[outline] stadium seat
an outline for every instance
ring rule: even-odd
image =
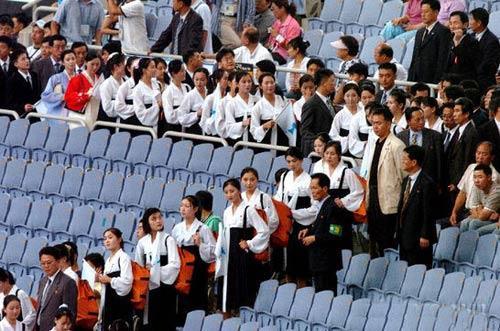
[[[32,160],[36,161],[47,162],[51,160],[51,152],[63,150],[69,133],[69,128],[67,124],[61,124],[56,122],[54,123],[50,123],[50,128],[47,139],[45,143],[44,147],[32,148],[31,155]]]
[[[407,304],[405,301],[404,303],[398,302],[392,302],[387,317],[386,326],[385,324],[384,330],[391,331],[397,331],[402,330],[402,326],[407,308]]]
[[[328,316],[325,323],[313,323],[313,329],[317,331],[329,331],[332,327],[343,328],[345,325],[353,299],[351,295],[341,295],[334,298],[332,302]]]
[[[10,120],[9,117],[5,116],[0,116],[0,143],[4,141],[9,129],[10,124]]]
[[[399,38],[395,38],[387,41],[385,42],[390,45],[393,50],[393,58],[399,62],[400,63],[402,62],[405,51],[406,43],[403,39]],[[413,52],[413,49],[409,50]]]
[[[190,160],[186,167],[177,168],[175,172],[175,179],[183,181],[186,183],[191,183],[194,179],[194,173],[202,171],[206,171],[208,170],[214,149],[213,144],[207,143],[194,146]]]
[[[366,298],[362,298],[364,299],[359,299],[352,302],[350,311],[346,322],[345,329],[350,330],[363,330],[366,322],[368,313],[370,306],[370,300]]]
[[[495,234],[491,233],[480,237],[477,242],[477,246],[473,258],[472,263],[466,261],[458,262],[456,266],[458,271],[464,272],[468,277],[476,274],[477,269],[483,266],[487,267],[491,267],[495,254],[497,248],[497,244],[498,240]]]
[[[148,156],[151,143],[152,139],[150,135],[141,135],[136,137],[132,138],[128,152],[125,158],[121,159],[113,159],[112,162],[113,166],[112,170],[122,173],[125,177],[131,174],[133,170],[133,165],[137,163],[144,163]]]
[[[194,178],[194,182],[203,184],[208,187],[213,184],[214,180],[214,174],[223,174],[227,173],[231,164],[232,156],[233,152],[233,148],[228,146],[224,146],[218,148],[214,150],[211,162],[209,167],[207,171],[199,171],[195,173]]]
[[[114,226],[115,221],[115,212],[111,209],[108,208],[95,211],[92,223],[88,235],[83,235],[81,234],[77,236],[77,242],[88,242],[91,244],[93,243],[98,246],[103,246],[103,234],[105,230]]]
[[[110,139],[108,148],[104,156],[98,156],[93,158],[92,163],[92,167],[103,171],[107,172],[112,170],[112,160],[120,160],[124,159],[127,153],[130,143],[130,132],[119,132],[112,135]]]
[[[39,190],[32,190],[27,193],[35,200],[45,199],[48,194],[54,194],[52,193],[58,194],[63,180],[64,172],[64,168],[62,165],[54,164],[48,166],[45,170],[44,177],[41,186]]]
[[[309,27],[308,30],[318,29],[322,29],[323,31],[327,31],[327,26],[330,21],[334,20],[338,20],[342,9],[344,0],[325,0],[322,10],[318,18],[314,17],[309,18],[308,23]]]
[[[257,154],[255,154],[251,165],[253,168],[257,170],[260,179],[264,179],[267,178],[272,165],[273,157],[272,153],[269,151],[265,152],[261,152]]]
[[[51,159],[52,163],[60,164],[68,167],[71,163],[71,159],[72,155],[83,154],[89,137],[89,133],[86,127],[79,127],[69,131],[69,135],[63,149],[53,149]]]
[[[29,295],[33,286],[34,281],[34,277],[30,275],[24,275],[22,276],[17,278],[16,281],[16,286],[21,289],[26,293]]]
[[[349,294],[352,294],[354,299],[360,298],[365,296],[365,294],[368,289],[379,288],[381,287],[386,271],[389,261],[384,257],[380,257],[371,260],[368,266],[368,268],[361,287],[354,283],[350,285],[351,289]]]
[[[498,282],[497,280],[486,280],[481,282],[477,294],[473,303],[471,307],[475,310],[485,312],[489,311],[490,307]]]
[[[52,204],[50,200],[39,200],[33,202],[31,210],[27,219],[26,224],[16,224],[14,227],[14,233],[19,233],[23,234],[27,237],[32,237],[34,230],[40,228],[46,228],[47,224],[51,210]]]
[[[49,131],[49,127],[48,122],[44,121],[42,122],[38,122],[30,125],[29,131],[26,140],[22,146],[18,146],[12,147],[12,151],[11,155],[15,158],[21,158],[27,160],[31,160],[31,151],[35,149],[39,149],[43,148],[46,142],[48,135]]]
[[[185,191],[185,195],[194,195],[199,191],[205,191],[208,189],[202,184],[198,183],[194,183],[187,186]]]
[[[148,39],[154,38],[153,37],[156,30],[156,26],[158,23],[158,18],[156,14],[154,13],[145,13],[145,17],[146,31]]]
[[[397,300],[394,301],[401,302],[405,298],[411,296],[416,297],[418,294],[422,285],[426,270],[426,266],[419,264],[409,266],[407,270],[404,281],[403,281],[400,292],[386,292],[386,296]]]
[[[323,30],[317,29],[313,29],[315,30],[309,30],[305,32],[304,31],[303,38],[304,40],[309,41],[310,45],[308,49],[308,52],[312,54],[318,54],[322,41],[324,33]]]
[[[119,201],[120,195],[121,194],[124,181],[124,178],[122,174],[117,172],[112,172],[105,175],[102,187],[98,199],[87,199],[86,203],[92,206],[96,210],[100,209],[105,207],[107,202]]]
[[[487,312],[489,316],[494,318],[497,322],[497,323],[500,322],[500,285],[497,285],[494,296],[490,304],[489,309],[488,311],[482,311],[483,313]],[[479,329],[474,329],[477,330],[481,330]]]
[[[32,201],[31,197],[23,196],[12,199],[9,211],[6,217],[4,222],[0,223],[0,231],[3,231],[7,233],[13,233],[13,228],[17,225],[25,225],[30,211]]]
[[[167,164],[154,164],[154,176],[157,177],[163,178],[167,180],[173,179],[176,169],[184,169],[187,167],[191,154],[193,147],[193,142],[188,140],[182,140],[184,141],[179,141],[173,144],[172,149],[171,155],[169,159]]]
[[[106,151],[108,144],[110,133],[108,129],[101,129],[94,131],[92,131],[89,137],[89,140],[84,153],[74,153],[72,156],[72,166],[77,166],[86,169],[92,167],[92,159],[99,157],[103,157]]]
[[[459,234],[459,229],[456,227],[449,227],[449,228],[442,230],[435,250],[433,260],[434,258],[434,267],[438,267],[441,266],[441,260],[452,260],[454,255],[456,245]]]
[[[455,304],[458,302],[463,287],[465,282],[465,274],[461,272],[455,272],[445,275],[441,288],[438,299],[437,300],[439,304],[446,304],[450,305]]]
[[[56,234],[60,232],[67,232],[69,225],[69,220],[71,219],[72,209],[72,205],[68,202],[61,202],[53,205],[51,214],[46,228],[34,229],[34,236],[43,236],[48,239],[54,239],[52,234]]]
[[[22,159],[13,159],[6,163],[5,171],[2,182],[0,186],[0,190],[2,193],[6,193],[13,189],[20,188],[22,183],[26,167],[26,161]]]
[[[304,288],[297,289],[292,305],[288,314],[284,316],[282,315],[277,315],[275,316],[273,324],[280,328],[278,330],[287,330],[292,329],[294,320],[297,319],[306,319],[308,315],[311,308],[314,297],[315,291],[313,287],[302,287]]]
[[[157,178],[153,177],[148,179],[144,184],[144,189],[139,203],[135,204],[130,202],[127,206],[127,210],[133,212],[138,217],[142,216],[143,209],[152,208],[159,208],[165,186],[165,181],[161,178]]]
[[[490,266],[482,265],[484,266],[477,266],[477,272],[482,278],[487,279],[493,279],[498,277],[498,274],[500,270],[500,250],[497,246],[497,249],[494,256],[493,261]]]
[[[383,2],[380,0],[364,0],[363,3],[362,8],[357,21],[350,23],[345,25],[345,33],[348,34],[360,33],[365,35],[365,26],[377,24],[383,6]]]
[[[92,207],[87,205],[83,205],[78,207],[74,208],[72,217],[69,223],[69,227],[67,231],[57,231],[54,236],[54,239],[61,241],[76,241],[76,237],[81,234],[85,234],[89,233],[89,230],[92,223],[93,215],[94,211]],[[88,245],[90,241],[87,241],[86,244]],[[79,241],[83,243],[85,241]]]
[[[258,322],[248,322],[243,324],[242,324],[240,328],[240,331],[259,331],[259,326]]]
[[[173,11],[172,7],[168,6],[160,6],[162,7],[158,7],[157,12],[158,19],[152,39],[152,40],[157,41],[161,34],[168,26],[169,25],[173,15]]]
[[[16,197],[24,195],[32,191],[37,191],[39,190],[43,180],[46,167],[46,164],[42,162],[32,162],[26,165],[26,169],[22,183],[19,188],[10,188],[9,192],[11,196]]]
[[[334,31],[324,34],[322,43],[317,55],[325,61],[332,58],[336,58],[336,49],[331,46],[331,43],[339,39],[344,34],[340,31]]]
[[[8,193],[0,193],[0,223],[2,223],[4,222],[9,210],[10,205],[11,197]],[[1,255],[1,250],[0,252],[0,257]],[[2,248],[1,246],[0,249]]]
[[[9,236],[7,240],[6,239],[5,249],[3,250],[3,254],[0,260],[0,267],[7,269],[7,266],[11,263],[20,262],[21,258],[23,255],[27,241],[27,239],[24,235],[20,234],[16,234]]]
[[[147,0],[149,1],[144,2],[144,10],[145,14],[149,14],[148,13],[157,15],[157,7],[158,1],[151,0]]]
[[[221,331],[238,331],[240,328],[241,323],[241,319],[238,317],[231,317],[233,318],[229,318],[223,321],[221,329]]]
[[[186,319],[183,330],[201,331],[203,323],[205,316],[205,311],[201,310],[193,310],[187,314]]]
[[[485,0],[470,0],[468,10],[469,12],[477,8],[483,8],[487,10],[489,10],[489,1]]]
[[[450,306],[447,306],[443,305],[445,306],[440,306],[439,310],[438,310],[435,322],[434,329],[435,330],[449,330],[453,323],[455,322],[456,314],[455,310]]]
[[[342,249],[341,253],[342,255],[342,269],[338,270],[337,273],[337,279],[344,283],[345,280],[345,273],[350,263],[350,259],[352,258],[352,251],[348,249]]]
[[[415,41],[415,38],[412,38],[408,43],[407,41],[405,54],[401,63],[405,69],[406,68],[408,70],[411,64],[413,53]]]
[[[8,160],[8,158],[0,158],[0,184],[2,180],[4,175]]]
[[[91,199],[97,199],[101,190],[104,177],[103,171],[95,169],[85,172],[82,185],[79,194],[71,195],[66,195],[66,200],[72,203],[74,207],[84,204],[86,200]]]
[[[230,178],[239,178],[242,170],[246,167],[251,164],[254,154],[253,150],[249,149],[242,149],[234,153],[231,165],[227,173],[221,173],[215,174],[214,182],[216,186],[222,187],[224,181]]]
[[[153,166],[165,166],[169,158],[172,145],[172,140],[169,138],[161,138],[159,139],[154,139],[152,143],[148,156],[145,162],[138,162],[134,164],[134,174],[139,174],[147,178],[153,176]]]
[[[256,312],[257,317],[257,321],[259,325],[264,326],[270,325],[274,320],[274,316],[287,316],[289,312],[292,305],[296,290],[296,284],[292,283],[288,283],[278,287],[277,293],[271,309],[269,312],[263,311]]]
[[[384,293],[388,292],[399,293],[403,284],[407,269],[407,261],[391,261],[387,267],[387,271],[383,280],[380,288],[368,288],[366,292],[368,297],[374,300],[381,299],[384,297]]]
[[[358,21],[358,18],[362,7],[363,1],[361,0],[351,0],[347,1],[344,1],[340,15],[338,20],[334,19],[327,23],[325,32],[338,31],[345,31],[345,25],[350,23],[354,23]]]
[[[461,306],[471,308],[475,299],[480,286],[482,281],[480,277],[475,276],[473,277],[469,277],[465,279],[462,290],[458,299],[457,304]]]
[[[11,156],[11,148],[16,147],[22,146],[25,141],[29,128],[29,121],[26,119],[16,119],[10,123],[8,131],[6,136],[3,142],[0,142],[0,157],[7,157]]]
[[[500,36],[500,11],[495,11],[491,13],[489,18],[490,22],[488,26],[492,33],[494,33],[497,37]],[[500,9],[500,3],[496,3],[497,9],[498,10]]]
[[[372,302],[370,309],[367,316],[366,326],[370,326],[370,330],[377,331],[382,331],[385,325],[390,307],[390,303],[382,301],[383,302]]]
[[[212,315],[205,316],[203,321],[203,325],[201,330],[204,331],[220,330],[222,323],[223,319],[223,315],[221,314],[210,314]]]
[[[294,330],[312,330],[315,323],[325,323],[327,318],[334,295],[333,291],[325,290],[326,291],[317,292],[314,296],[313,302],[307,318],[308,319],[296,318],[294,320]]]
[[[420,289],[418,296],[409,296],[410,303],[419,302],[417,301],[426,302],[437,302],[439,294],[441,289],[445,274],[445,270],[441,268],[435,268],[426,271],[425,276]]]
[[[124,240],[125,250],[131,251],[135,248],[136,242],[134,239],[136,226],[135,223],[135,215],[131,212],[123,212],[116,215],[115,220],[115,226],[119,228],[122,232],[122,235]]]
[[[169,183],[165,186],[162,199],[160,203],[160,210],[168,213],[169,214],[179,214],[179,204],[184,194],[185,186],[183,182],[178,181],[174,181]]]
[[[424,303],[421,316],[419,323],[418,330],[424,331],[425,330],[433,330],[433,327],[435,323],[440,305],[435,303]]]
[[[39,267],[39,258],[38,254],[41,249],[47,245],[47,239],[42,237],[35,237],[27,240],[25,251],[22,258],[19,262],[9,263],[9,271],[13,272],[18,276],[24,275],[29,273],[32,267]]]
[[[383,42],[383,41],[382,37],[378,36],[373,36],[365,39],[362,48],[360,48],[359,59],[364,63],[368,65],[374,63],[373,52],[373,51],[377,45]]]
[[[342,294],[351,294],[351,288],[356,286],[361,289],[363,283],[368,266],[370,262],[370,256],[367,254],[359,254],[352,257],[351,261],[347,270],[344,282],[338,282],[338,286],[337,293]]]
[[[500,1],[496,1],[491,4],[490,12],[492,13],[500,11]]]
[[[119,201],[111,201],[107,203],[107,207],[113,209],[117,213],[124,211],[128,205],[135,205],[139,204],[143,190],[144,186],[144,176],[135,174],[126,178],[125,179],[122,191],[120,197]]]
[[[376,24],[370,24],[365,27],[365,31],[364,33],[366,37],[375,36],[380,35],[380,33],[387,22],[395,18],[402,16],[404,5],[401,1],[385,1],[382,8],[380,15]]]
[[[479,236],[478,231],[467,231],[460,234],[457,246],[454,255],[453,259],[442,259],[441,263],[448,273],[454,271],[458,269],[458,264],[464,262],[471,263],[473,258]]]
[[[213,205],[213,212],[217,215],[223,215],[225,209],[228,203],[224,196],[224,193],[221,187],[214,187],[211,191],[212,194],[214,198]]]

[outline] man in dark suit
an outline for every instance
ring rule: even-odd
[[[55,314],[58,308],[63,304],[67,305],[69,310],[76,316],[77,308],[77,287],[75,281],[61,271],[59,268],[58,260],[60,256],[58,248],[48,246],[41,249],[39,253],[40,263],[45,275],[40,281],[38,290],[37,299],[39,305],[37,311],[36,330],[41,331],[50,331],[54,325]]]
[[[40,98],[41,91],[38,79],[35,73],[29,70],[30,68],[30,60],[27,52],[23,50],[17,50],[12,53],[11,59],[17,70],[11,74],[7,81],[6,98],[7,108],[16,111],[21,117],[34,110],[34,105]]]
[[[195,71],[199,68],[203,66],[203,59],[200,53],[196,51],[192,50],[188,51],[182,55],[184,64],[185,64],[186,70],[186,77],[184,81],[182,82],[188,85],[193,89],[195,87],[193,78],[194,74]]]
[[[425,173],[429,175],[437,184],[442,184],[443,144],[441,134],[438,132],[424,127],[425,121],[423,111],[417,107],[411,107],[406,109],[405,114],[409,129],[402,131],[397,135],[399,139],[403,141],[406,146],[415,145],[422,147],[426,151],[424,161],[420,164]]]
[[[496,84],[495,75],[500,63],[500,45],[497,36],[490,31],[487,27],[489,22],[489,12],[483,8],[476,8],[470,12],[470,28],[474,33],[474,37],[478,40],[480,53],[479,58],[480,58],[477,69],[477,80],[483,92],[490,86]]]
[[[329,177],[322,173],[316,173],[311,176],[311,181],[310,186],[313,199],[319,203],[316,219],[310,229],[306,229],[299,232],[299,238],[305,246],[309,248],[309,266],[314,282],[316,292],[327,290],[332,290],[336,294],[337,282],[336,271],[342,268],[342,262],[341,251],[346,239],[353,239],[349,236],[351,229],[351,225],[344,221],[345,218],[337,217],[338,212],[337,207],[332,198],[328,194],[330,183]]]
[[[387,103],[390,94],[396,87],[395,82],[397,75],[397,66],[393,63],[384,63],[379,65],[378,71],[378,75],[379,83],[381,90],[377,92],[375,97],[375,101],[383,105]]]
[[[467,30],[469,21],[467,13],[456,11],[450,14],[449,25],[452,35],[452,39],[450,43],[451,50],[446,72],[459,75],[461,79],[466,79],[477,80],[477,71],[479,48],[478,42],[472,35],[467,34]]]
[[[60,35],[55,35],[51,37],[49,44],[51,48],[51,55],[46,59],[41,59],[34,62],[32,67],[33,71],[37,74],[39,81],[41,90],[44,91],[48,81],[51,76],[55,74],[60,72],[63,68],[61,61],[61,56],[66,47],[66,38]]]
[[[490,110],[495,116],[479,129],[481,140],[485,141],[489,141],[495,146],[498,153],[500,142],[500,131],[499,127],[500,121],[500,96],[490,101]],[[497,152],[493,161],[493,164],[497,171],[500,171],[500,156]]]
[[[301,131],[302,135],[301,144],[302,151],[305,157],[313,150],[313,141],[319,133],[328,133],[331,128],[332,121],[335,114],[333,106],[330,99],[330,95],[335,91],[335,76],[332,70],[326,69],[320,69],[315,75],[316,92],[304,105],[302,109],[301,120]]]
[[[437,196],[436,185],[428,175],[422,170],[422,166],[425,155],[425,149],[416,145],[411,145],[404,150],[402,162],[403,170],[410,174],[403,181],[398,208],[398,218],[397,235],[400,253],[400,259],[408,261],[408,265],[421,264],[425,264],[429,270],[432,266],[432,246],[436,241],[437,236],[436,233],[434,211],[435,211],[434,204]]]
[[[409,71],[408,81],[419,81],[427,83],[437,83],[444,73],[448,60],[450,48],[450,31],[437,21],[438,14],[440,10],[440,4],[438,0],[422,0],[421,4],[422,16],[422,21],[426,26],[418,30],[415,39],[415,43],[413,51],[413,55]]]
[[[6,36],[0,36],[0,108],[7,108],[6,97],[6,89],[7,81],[11,74],[16,70],[10,56],[11,49],[12,45],[12,39]]]
[[[173,0],[173,8],[176,13],[171,22],[165,31],[163,31],[159,38],[151,48],[151,52],[162,52],[167,46],[171,45],[170,54],[181,55],[190,50],[201,52],[203,51],[202,39],[203,29],[203,19],[193,10],[191,10],[191,0]]]

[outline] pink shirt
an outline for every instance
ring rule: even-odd
[[[272,51],[280,54],[284,59],[288,58],[287,50],[286,46],[289,41],[301,35],[302,30],[299,24],[292,16],[288,15],[283,24],[277,18],[271,27],[279,33],[276,37],[269,36],[269,43],[272,47]]]
[[[421,1],[423,0],[409,0],[407,4],[405,15],[409,18],[409,24],[413,25],[422,23],[421,12]]]
[[[466,6],[463,0],[440,0],[441,9],[438,15],[438,21],[443,24],[449,21],[449,17],[452,12],[456,11],[460,11],[467,12],[466,10]]]

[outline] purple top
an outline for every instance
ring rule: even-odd
[[[405,14],[409,19],[409,24],[411,25],[418,24],[422,23],[421,12],[421,1],[423,0],[409,0],[406,5],[406,9]]]
[[[467,12],[466,7],[464,0],[440,0],[441,9],[440,10],[438,17],[438,21],[443,24],[444,24],[449,21],[449,17],[452,12],[456,11],[460,11]]]

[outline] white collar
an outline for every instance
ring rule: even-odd
[[[5,61],[0,59],[0,65],[4,66],[3,65],[5,62],[7,65],[8,67],[10,63],[10,59],[9,55]]]
[[[27,74],[24,73],[20,70],[18,70],[18,71],[24,79],[25,80],[26,80],[28,76],[29,77],[31,81],[31,76],[29,72],[29,70]]]
[[[427,27],[426,28],[429,34],[431,32],[434,27],[438,22],[438,20],[437,20],[429,26]]]
[[[51,61],[53,66],[56,64],[60,64],[61,63],[55,60],[54,59],[52,56],[49,56],[49,57]],[[76,71],[76,68],[75,69]]]
[[[327,103],[328,98],[320,93],[319,91],[316,91],[316,93],[321,99],[326,105]]]
[[[186,18],[189,13],[190,13],[191,9],[189,9],[184,15],[180,15],[180,19],[183,21],[185,21]]]
[[[479,41],[481,40],[487,30],[488,29],[484,29],[482,32],[478,33],[476,33],[475,38]]]
[[[318,201],[318,206],[317,204],[318,210],[318,214],[321,209],[323,204],[326,200],[327,199],[329,198],[329,195],[326,195],[325,198],[324,198],[320,201]]]
[[[471,123],[471,120],[468,121],[464,124],[459,127],[459,133],[461,136],[463,132],[469,123]]]
[[[49,282],[53,283],[54,281],[54,280],[60,271],[61,270],[57,270],[57,272],[53,275],[47,278],[51,281]]]
[[[418,171],[411,175],[409,175],[409,177],[412,182],[412,184],[414,184],[416,180],[420,173],[421,173],[422,169],[420,168]]]

